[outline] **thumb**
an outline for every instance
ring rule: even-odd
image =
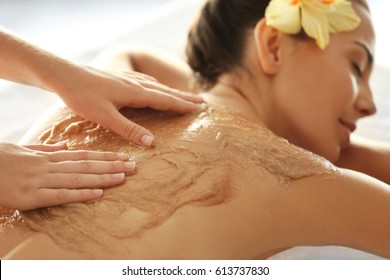
[[[103,126],[129,140],[133,143],[139,145],[147,147],[154,145],[154,137],[148,130],[141,126],[133,122],[125,117],[115,109],[115,113],[111,115],[111,119],[108,120],[108,124],[106,125],[102,123]]]

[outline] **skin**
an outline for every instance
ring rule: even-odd
[[[272,117],[266,116],[262,118],[271,130],[295,144],[305,148],[334,162],[340,157],[341,150],[349,146],[350,142],[350,135],[359,119],[374,114],[376,110],[369,84],[369,78],[372,70],[374,43],[374,33],[369,14],[365,9],[359,8],[362,24],[353,32],[338,34],[332,38],[332,43],[323,51],[316,46],[312,40],[308,43],[303,41],[293,41],[283,35],[279,40],[287,40],[287,46],[279,49],[279,53],[274,52],[273,57],[263,51],[262,43],[266,41],[259,35],[256,43],[259,55],[264,57],[263,64],[264,73],[275,77],[267,86],[264,92],[269,92],[269,96],[265,96],[266,102],[255,102],[258,95],[253,89],[245,95],[259,116],[267,108],[273,112]],[[261,23],[255,32],[259,32],[266,36],[267,28]],[[278,41],[278,35],[273,35]],[[288,78],[292,80],[287,83]]]
[[[132,142],[147,147],[153,145],[154,137],[148,130],[124,117],[118,110],[124,107],[149,107],[161,110],[171,110],[183,113],[191,112],[199,108],[198,103],[202,102],[201,98],[159,84],[155,79],[143,74],[132,72],[110,72],[69,61],[37,47],[3,30],[0,30],[0,45],[2,46],[0,56],[0,78],[6,79],[57,93],[72,110],[92,122],[97,123],[113,131]],[[102,187],[115,186],[124,182],[125,174],[131,174],[135,169],[135,162],[127,162],[129,156],[103,153],[67,152],[67,145],[47,146],[41,145],[17,146],[11,143],[0,142],[0,164],[1,168],[0,181],[0,206],[23,210],[95,199],[102,196]],[[64,182],[62,184],[54,184],[47,176],[54,176],[52,180]]]
[[[32,145],[20,146],[10,143],[0,145],[0,166],[2,173],[0,180],[0,206],[11,209],[28,210],[38,208],[96,199],[102,196],[102,189],[121,184],[125,181],[125,174],[134,174],[136,163],[128,161],[128,155],[121,153],[106,153],[86,151],[65,151],[67,143],[61,143],[54,145]]]
[[[83,217],[85,205],[81,205],[80,212],[71,214],[63,213],[72,220],[76,218],[96,230],[96,224],[103,225],[105,230],[125,228],[125,236],[110,242],[110,250],[100,250],[98,246],[92,244],[88,247],[89,255],[84,255],[58,245],[49,234],[24,227],[12,227],[0,234],[0,242],[7,245],[1,248],[0,253],[3,259],[81,259],[86,258],[113,259],[239,259],[266,258],[286,248],[301,245],[321,246],[335,244],[356,248],[386,257],[390,257],[390,244],[388,238],[390,231],[390,205],[389,186],[372,178],[352,171],[344,170],[333,176],[312,176],[292,181],[287,188],[282,188],[277,178],[267,173],[262,165],[247,164],[248,153],[237,153],[226,148],[223,153],[218,153],[222,162],[229,162],[232,176],[225,183],[234,190],[224,202],[213,205],[191,204],[180,207],[166,220],[134,237],[127,237],[126,232],[136,223],[143,220],[145,212],[141,211],[119,212],[115,219],[106,214],[107,208],[105,203],[111,200],[109,196],[117,191],[133,190],[147,191],[146,182],[155,180],[157,189],[167,187],[165,183],[176,176],[177,170],[174,165],[167,165],[171,160],[163,161],[153,158],[142,161],[142,168],[121,187],[105,192],[108,201],[103,196],[102,203],[93,204],[93,208],[87,207],[87,212],[95,213],[92,224]],[[212,130],[202,129],[187,142],[180,142],[181,135],[185,136],[182,117],[165,119],[160,117],[157,123],[155,117],[145,114],[139,114],[141,124],[148,126],[164,143],[155,147],[157,155],[164,148],[182,147],[172,154],[173,161],[188,171],[181,176],[189,177],[202,166],[186,165],[189,153],[197,155],[201,158],[206,154],[220,150],[219,142],[207,140]],[[226,177],[226,173],[216,168],[211,168],[192,188],[202,192],[210,189],[210,178],[215,178],[217,182]],[[62,234],[68,233],[65,244],[73,244],[80,233],[72,233],[73,224],[64,224],[59,227]],[[124,146],[107,143],[99,146],[103,149],[117,149]],[[119,207],[127,205],[126,201],[113,201]],[[221,135],[231,134],[227,128],[219,130]],[[99,231],[95,231],[96,238],[106,241]],[[295,165],[305,159],[294,158],[294,162],[286,163]],[[170,199],[160,192],[159,197],[162,201]],[[135,154],[146,152],[133,147]],[[187,117],[196,121],[198,117],[194,114]],[[205,95],[206,100],[210,103],[215,101]],[[218,101],[218,105],[228,106],[228,102],[224,103]],[[272,143],[260,142],[259,146]],[[85,138],[84,134],[75,137]],[[118,254],[109,252],[119,250]]]
[[[222,159],[231,162],[235,176],[228,182],[235,191],[230,199],[218,205],[206,207],[187,206],[179,208],[169,219],[160,225],[148,230],[138,237],[121,240],[116,246],[129,249],[132,253],[131,258],[140,259],[229,259],[265,258],[285,248],[301,245],[320,246],[334,244],[356,248],[390,258],[390,219],[390,186],[369,176],[349,170],[340,170],[339,175],[330,177],[312,176],[292,181],[288,188],[281,188],[275,177],[267,175],[259,178],[259,174],[264,174],[263,167],[256,165],[242,165],[246,160],[247,154],[235,154],[235,159],[227,158],[230,153],[221,153]],[[272,122],[272,116],[259,109],[267,104],[280,108],[282,103],[278,98],[282,90],[275,80],[285,78],[284,82],[297,86],[296,81],[286,76],[285,71],[291,66],[286,60],[293,50],[297,52],[313,46],[310,40],[300,43],[266,26],[261,20],[250,37],[245,59],[249,66],[228,74],[221,76],[216,86],[203,95],[207,103],[224,107],[253,122],[262,122],[270,126],[279,122]],[[65,250],[51,241],[48,235],[30,232],[24,233],[15,228],[14,235],[0,236],[11,246],[2,252],[7,258],[82,258],[74,252]],[[339,128],[338,119],[360,111],[353,106],[353,101],[358,100],[353,91],[348,91],[336,108],[322,113],[330,118],[323,124],[324,132],[332,133],[328,139],[331,148],[319,148],[329,158],[339,152],[349,135]],[[164,82],[171,86],[185,86],[186,72],[157,58],[142,54],[129,57],[121,53],[108,63],[108,67],[130,67],[130,62],[139,70],[150,74],[172,70],[172,75]],[[167,133],[160,139],[166,140],[184,129],[178,126],[181,118],[167,122],[151,120],[155,133]],[[169,178],[175,172],[162,163],[150,161],[135,176],[147,176],[149,170],[165,170],[160,173]],[[196,153],[218,151],[218,143],[212,141],[207,149],[196,141],[191,141],[184,147]],[[343,80],[352,82],[353,67],[345,62],[340,67]],[[343,46],[326,53],[329,59],[347,55]],[[142,188],[144,181],[125,182],[124,188]],[[222,178],[218,171],[211,168],[207,178]],[[174,158],[184,164],[186,155],[178,151]],[[197,188],[208,188],[210,183],[206,180],[198,183]],[[258,79],[248,84],[248,73],[242,69],[248,69],[250,76]],[[336,38],[347,34],[332,35],[331,44],[335,44]],[[307,61],[306,70],[314,70],[311,61]],[[354,40],[358,39],[359,29],[351,33]],[[329,86],[324,79],[319,79],[323,87]],[[307,132],[303,131],[314,142],[315,136]],[[357,6],[358,15],[363,16],[364,11]],[[107,258],[107,255],[95,254],[96,258]],[[165,125],[171,125],[172,130],[166,132]],[[201,132],[207,135],[209,131],[206,126]],[[309,91],[300,93],[308,98]],[[135,213],[134,221],[141,217]],[[173,138],[173,146],[179,140]],[[306,51],[316,52],[315,48]],[[221,131],[222,135],[229,132]],[[15,244],[21,244],[16,249]]]

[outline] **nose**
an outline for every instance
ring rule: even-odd
[[[365,89],[362,89],[358,96],[356,100],[355,106],[358,112],[360,113],[361,117],[365,117],[370,116],[376,113],[377,109],[374,101],[371,89],[368,85]]]

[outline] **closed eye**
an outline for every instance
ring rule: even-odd
[[[352,64],[354,69],[359,77],[362,77],[363,76],[363,72],[359,66],[358,64],[353,62]]]

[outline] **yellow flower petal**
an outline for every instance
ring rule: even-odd
[[[334,6],[335,6],[335,11],[329,14],[328,16],[330,28],[330,32],[334,33],[351,31],[358,27],[361,21],[359,17],[352,6],[352,3],[348,1],[337,1]]]
[[[301,29],[300,12],[300,6],[299,1],[285,0],[272,0],[269,4],[265,12],[266,24],[269,26],[271,26],[280,31],[289,34],[295,34],[299,33]]]
[[[325,13],[330,13],[330,12],[334,11],[335,2],[339,0],[303,0],[303,3],[320,12]]]
[[[305,32],[308,36],[316,40],[317,43],[320,48],[323,49],[329,44],[329,24],[328,19],[325,13],[321,12],[321,10],[316,6],[309,5],[312,3],[306,2],[302,7],[302,25]]]
[[[330,37],[330,33],[344,32],[354,30],[360,23],[360,19],[356,13],[350,1],[344,0],[271,0],[266,10],[265,16],[267,25],[271,26],[282,32],[289,34],[298,34],[302,28],[309,37],[314,38],[321,49],[324,49],[329,43]]]

